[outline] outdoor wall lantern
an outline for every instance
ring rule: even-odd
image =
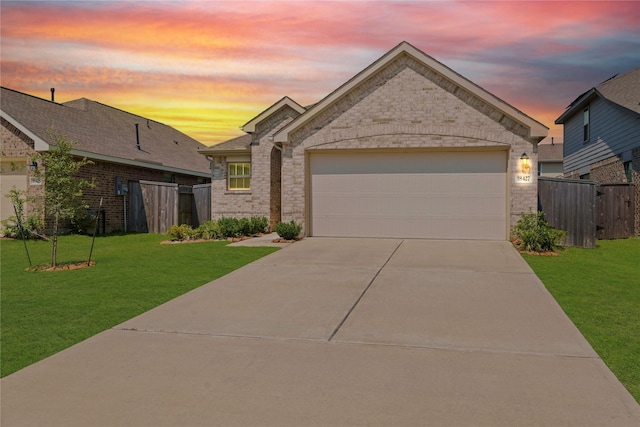
[[[531,169],[529,156],[525,153],[523,153],[520,157],[522,173],[529,175]]]
[[[31,161],[31,164],[30,162],[29,166],[32,170],[36,170],[38,169],[38,165],[36,161]]]

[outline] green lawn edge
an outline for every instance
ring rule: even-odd
[[[559,256],[541,256],[521,254],[561,307],[606,364],[636,400],[640,402],[640,238],[627,239],[598,241],[595,249],[588,249],[569,247],[562,251]]]
[[[42,272],[27,271],[29,265],[23,242],[18,240],[0,240],[0,376],[4,377],[203,285],[279,249],[272,247],[227,247],[228,241],[218,241],[163,245],[166,236],[154,234],[131,234],[115,236],[101,236],[96,238],[92,258],[97,263],[93,267],[70,271]],[[60,236],[58,247],[58,262],[87,261],[91,247],[91,236]],[[44,241],[28,241],[27,246],[34,265],[50,262],[51,243]]]

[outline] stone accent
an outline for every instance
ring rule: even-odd
[[[308,155],[316,150],[435,149],[501,149],[509,152],[507,175],[511,227],[521,215],[537,209],[537,178],[534,172],[531,184],[515,184],[514,179],[522,152],[529,154],[533,171],[537,170],[537,152],[534,148],[536,142],[525,139],[521,125],[507,121],[503,115],[429,70],[407,57],[394,62],[304,126],[292,134],[291,143],[286,145],[283,154],[282,178],[283,182],[283,221],[295,220],[305,225],[308,170],[307,169]]]
[[[590,168],[590,179],[598,182],[602,184],[627,183],[627,180],[623,162],[616,156],[614,156],[592,164]]]

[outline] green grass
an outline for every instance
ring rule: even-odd
[[[25,271],[29,265],[22,241],[1,241],[1,286],[1,343],[0,356],[1,376],[5,376],[105,330],[232,271],[278,249],[261,247],[226,247],[226,242],[211,242],[188,244],[160,245],[166,236],[150,234],[97,237],[92,258],[96,263],[94,267],[71,271],[41,272]],[[58,263],[86,260],[91,246],[91,238],[86,236],[64,236],[59,239]],[[28,246],[34,265],[50,262],[51,243],[43,241],[29,241]]]
[[[640,238],[622,240],[612,240],[598,241],[596,249],[569,248],[558,257],[550,257],[523,255],[526,260],[569,317],[579,329],[606,364],[636,399],[640,403]]]

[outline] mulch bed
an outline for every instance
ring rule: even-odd
[[[91,267],[96,265],[95,261],[91,261],[89,265],[86,260],[81,262],[65,263],[56,264],[58,265],[54,268],[49,264],[38,265],[30,267],[26,270],[30,271],[45,272],[57,271],[76,270]]]

